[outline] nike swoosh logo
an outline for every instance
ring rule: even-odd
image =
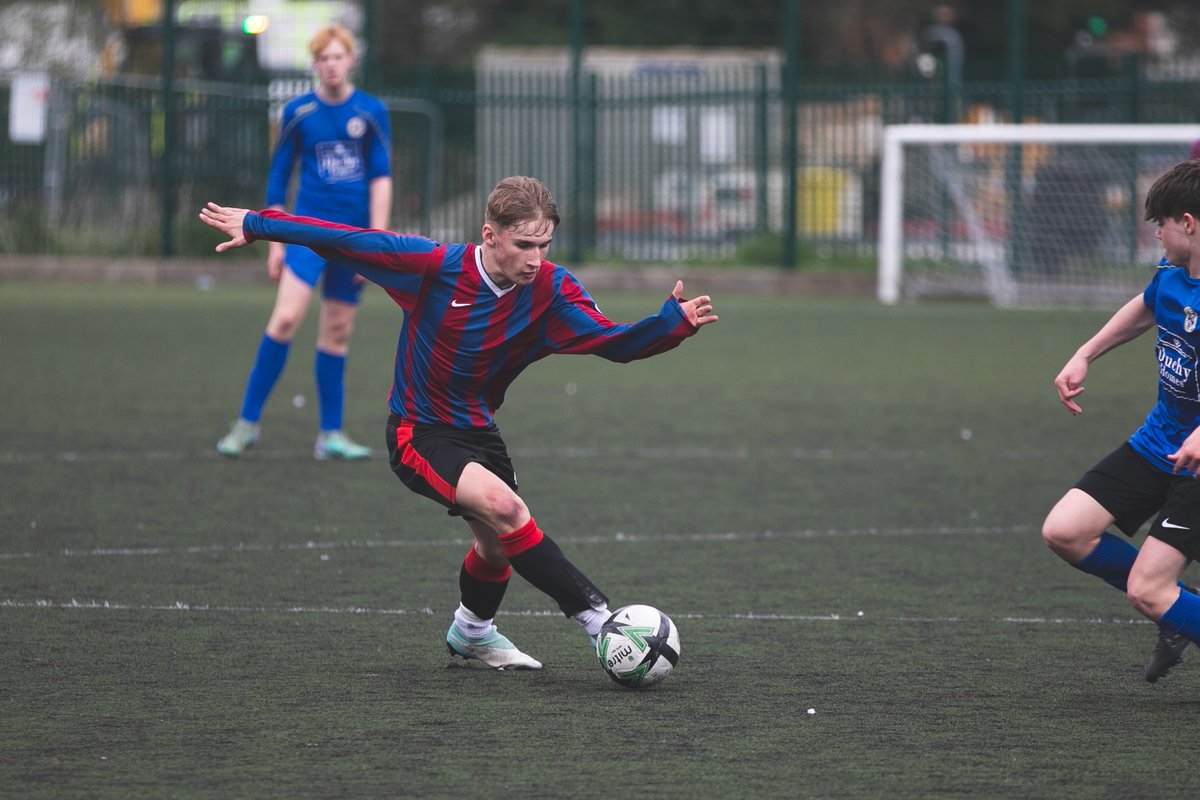
[[[468,302],[460,302],[456,300],[452,300],[451,306],[457,308],[466,307],[472,304]]]
[[[1184,530],[1190,530],[1190,528],[1186,526],[1182,526],[1170,523],[1168,519],[1164,519],[1161,524],[1162,528],[1166,528]]]

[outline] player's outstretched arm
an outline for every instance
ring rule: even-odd
[[[704,295],[688,300],[682,300],[683,284],[681,280],[676,283],[671,295],[678,301],[689,322],[698,327],[718,321],[719,317],[711,312],[714,310],[710,296]]]
[[[228,241],[220,243],[215,248],[217,252],[224,252],[231,249],[243,247],[248,244],[243,231],[243,225],[248,209],[224,207],[215,203],[209,202],[201,209],[199,217],[203,222],[230,237]]]

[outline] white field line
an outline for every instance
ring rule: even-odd
[[[852,529],[809,529],[789,531],[635,534],[620,532],[604,535],[554,537],[560,544],[588,544],[684,542],[735,542],[742,541],[838,539],[862,537],[960,536],[967,535],[1014,535],[1030,533],[1036,529],[1031,525],[1010,526],[870,528]],[[463,537],[447,537],[438,539],[416,540],[393,539],[389,540],[308,541],[285,543],[248,543],[197,545],[174,547],[123,547],[80,549],[70,548],[40,552],[0,553],[0,562],[7,561],[61,558],[103,558],[209,554],[214,553],[253,553],[454,546],[458,548],[467,548],[473,540]]]
[[[436,610],[431,608],[409,609],[393,609],[358,607],[299,606],[246,606],[177,602],[163,605],[124,603],[106,600],[76,600],[62,601],[46,599],[30,600],[0,599],[0,610],[66,610],[256,614],[427,616],[450,614],[452,609]],[[985,623],[1035,625],[1114,625],[1150,624],[1149,620],[1142,618],[1101,618],[1001,617],[981,618],[957,616],[930,617],[881,616],[863,614],[770,614],[749,612],[724,614],[682,613],[674,612],[671,616],[678,620],[720,620],[774,622],[875,622],[917,624]],[[528,617],[561,617],[560,610],[500,610],[499,616]]]
[[[698,458],[731,460],[762,459],[770,458],[803,461],[905,461],[946,458],[945,448],[933,447],[925,449],[893,449],[773,448],[602,447],[565,447],[561,448],[509,448],[513,458],[542,459],[585,459],[608,458],[651,460],[693,460]],[[65,451],[24,453],[18,452],[0,452],[0,466],[40,463],[84,464],[103,463],[219,461],[223,457],[211,450],[180,451],[101,451],[91,452]],[[988,458],[1004,460],[1039,460],[1061,456],[1061,451],[1026,449],[988,452]],[[255,450],[246,460],[298,460],[311,458],[311,450]],[[947,445],[967,447],[966,441]]]

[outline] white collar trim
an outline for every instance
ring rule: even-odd
[[[497,286],[488,274],[484,267],[482,257],[482,246],[475,246],[475,259],[478,272],[483,281],[499,299],[516,288],[516,284],[503,289]]]

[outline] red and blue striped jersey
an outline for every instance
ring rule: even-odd
[[[389,403],[392,412],[411,422],[448,425],[465,429],[489,426],[512,381],[532,363],[554,353],[594,354],[619,363],[648,357],[674,348],[698,329],[686,316],[677,299],[669,296],[658,313],[635,323],[617,323],[604,316],[583,286],[567,269],[545,260],[532,283],[503,290],[496,287],[483,269],[481,253],[474,244],[441,244],[426,238],[358,228],[268,210],[247,214],[242,228],[248,241],[267,239],[305,246],[376,283],[405,311],[395,357],[395,373]]]

